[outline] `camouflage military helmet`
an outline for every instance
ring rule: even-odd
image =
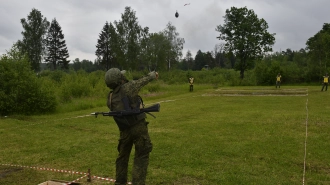
[[[113,88],[119,85],[123,79],[123,74],[124,70],[123,72],[121,71],[117,68],[112,68],[108,70],[105,75],[105,82],[108,87]]]

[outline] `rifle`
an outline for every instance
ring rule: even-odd
[[[154,117],[154,118],[156,117],[149,112],[159,112],[160,110],[160,104],[158,103],[149,107],[138,109],[133,109],[128,111],[126,110],[122,111],[118,111],[102,112],[95,112],[90,114],[93,115],[97,118],[98,115],[101,114],[104,116],[120,116],[131,115],[143,113],[143,112],[148,114]]]

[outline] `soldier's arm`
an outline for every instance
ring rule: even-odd
[[[124,84],[123,87],[125,90],[128,96],[132,96],[137,95],[141,88],[146,85],[151,81],[157,78],[158,77],[158,73],[154,72],[150,72],[147,77],[143,77],[137,80],[134,80]]]

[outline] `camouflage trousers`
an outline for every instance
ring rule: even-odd
[[[137,124],[123,131],[120,131],[120,137],[118,146],[118,150],[119,154],[116,161],[116,185],[124,185],[127,183],[128,165],[130,154],[134,144],[135,147],[134,161],[132,171],[132,185],[145,185],[145,183],[149,161],[149,154],[152,150],[152,144],[149,135],[147,126],[148,122],[143,119]]]

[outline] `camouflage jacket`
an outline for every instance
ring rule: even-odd
[[[109,93],[108,97],[107,106],[109,107],[110,111],[121,111],[129,109],[133,109],[140,108],[141,100],[138,94],[141,88],[146,85],[151,81],[156,78],[156,76],[155,72],[151,72],[148,76],[140,78],[141,79],[130,81],[119,86],[118,86]],[[137,115],[132,115],[117,117],[119,116],[114,116],[114,120],[115,120],[120,130],[124,130],[130,126],[135,124],[142,119],[146,118],[145,112]],[[126,105],[125,107],[125,102],[129,104],[129,108],[128,109]]]

